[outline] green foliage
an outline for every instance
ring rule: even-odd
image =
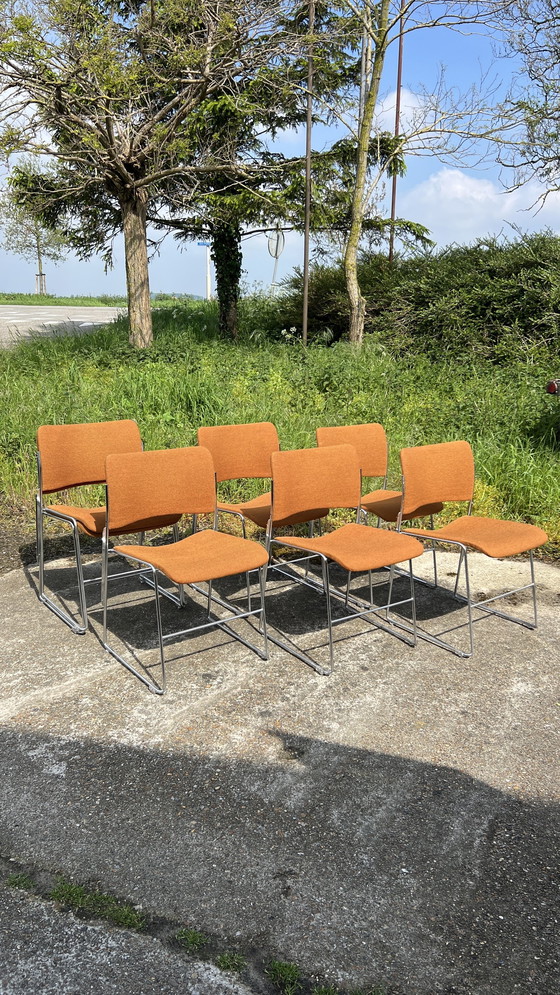
[[[254,299],[248,303],[246,335],[236,344],[218,337],[215,303],[196,302],[154,312],[155,343],[140,353],[128,345],[126,321],[83,335],[49,339],[43,337],[0,352],[0,393],[4,402],[0,433],[0,490],[12,504],[26,508],[30,523],[33,519],[33,494],[36,486],[35,435],[39,424],[136,418],[148,449],[194,445],[199,425],[270,420],[277,424],[282,448],[313,446],[316,426],[381,421],[387,430],[390,447],[390,486],[400,487],[399,450],[405,446],[465,438],[473,445],[477,475],[476,506],[488,514],[534,521],[547,530],[554,545],[560,543],[560,476],[557,471],[560,428],[560,404],[543,391],[548,378],[560,372],[559,345],[535,353],[513,350],[507,363],[496,363],[471,354],[458,357],[446,352],[434,358],[410,352],[396,357],[370,337],[360,352],[342,341],[327,348],[251,339],[248,335],[271,315]],[[223,497],[233,501],[242,495],[238,483],[223,484]],[[281,320],[277,302],[271,302],[273,313]],[[251,484],[243,484],[243,493],[252,496]]]
[[[410,348],[436,356],[443,351],[449,354],[474,354],[500,362],[508,362],[517,349],[536,349],[550,346],[558,336],[560,313],[560,238],[545,232],[511,241],[482,240],[469,247],[453,247],[428,257],[399,262],[396,282],[392,288],[388,332],[383,330],[387,325],[387,315],[372,302],[370,308],[371,329],[402,350]]]
[[[265,972],[279,992],[283,995],[292,995],[301,990],[300,971],[299,967],[294,963],[272,960],[268,965]]]
[[[177,932],[175,937],[178,943],[191,954],[197,954],[207,942],[207,937],[201,932],[192,928],[182,928]]]
[[[367,302],[366,332],[396,354],[407,355],[410,351],[431,357],[471,355],[505,364],[520,351],[528,357],[551,347],[557,339],[560,325],[560,239],[549,231],[509,241],[493,239],[479,241],[468,247],[452,247],[436,252],[398,259],[392,265],[380,253],[363,256],[359,268],[360,285]],[[312,271],[309,292],[310,336],[321,336],[328,327],[335,342],[347,335],[349,315],[342,266],[316,266]],[[287,323],[301,326],[301,275],[297,274],[286,283],[282,302]],[[277,335],[277,328],[271,328],[271,335]]]
[[[225,952],[225,953],[218,955],[216,959],[216,964],[220,969],[224,971],[241,972],[246,965],[246,959],[241,954],[233,952]]]
[[[144,929],[145,919],[129,904],[120,902],[113,897],[96,890],[91,890],[83,886],[74,884],[61,877],[57,884],[52,890],[50,894],[51,899],[73,909],[78,910],[89,916],[102,918],[121,927],[139,930]]]
[[[60,262],[68,252],[68,244],[61,230],[44,225],[40,217],[40,205],[34,210],[20,197],[17,190],[8,181],[8,185],[0,194],[0,226],[3,232],[2,247],[6,252],[21,256],[26,261],[35,263],[39,274],[43,274],[43,260],[47,259],[53,262]],[[30,171],[38,169],[31,159],[22,160],[22,165]]]

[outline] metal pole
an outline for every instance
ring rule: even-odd
[[[308,52],[307,110],[306,123],[305,211],[304,230],[303,295],[302,335],[303,345],[307,346],[308,328],[309,269],[310,220],[311,206],[311,150],[312,128],[312,98],[313,76],[313,44],[310,40]],[[310,36],[314,30],[315,12],[315,0],[309,0],[309,30]]]
[[[278,257],[276,257],[274,261],[272,281],[270,289],[273,296],[276,291],[276,282],[278,263]]]
[[[206,247],[206,299],[209,300],[211,299],[211,249],[208,244]]]
[[[399,137],[400,129],[401,95],[402,83],[403,46],[404,38],[404,4],[405,0],[401,0],[399,27],[398,62],[397,71],[396,98],[395,121],[394,133],[395,139]],[[397,176],[396,171],[392,178],[391,219],[393,224],[396,217]],[[392,224],[390,232],[389,249],[389,262],[393,262],[394,248],[394,229]]]

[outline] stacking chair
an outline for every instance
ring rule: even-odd
[[[184,514],[195,516],[213,514],[216,527],[216,500],[214,468],[210,452],[201,446],[182,449],[133,453],[108,456],[106,462],[107,519],[103,534],[102,579],[103,621],[103,645],[108,652],[141,680],[154,693],[163,695],[166,685],[164,642],[186,634],[218,626],[252,649],[263,659],[268,659],[264,600],[266,552],[261,544],[211,529],[199,530],[195,517],[192,534],[166,545],[125,545],[109,548],[110,535],[144,530],[145,522],[163,517],[178,519]],[[108,553],[116,554],[139,565],[130,574],[147,574],[155,593],[155,612],[161,679],[158,683],[129,663],[107,640],[108,583]],[[163,635],[159,596],[164,593],[159,584],[159,574],[165,577],[179,588],[179,606],[185,605],[185,584],[207,598],[208,622]],[[253,571],[260,571],[260,609],[244,611],[213,594],[212,582],[217,579]],[[260,649],[231,629],[227,622],[259,615],[264,648]],[[213,601],[229,609],[228,618],[211,617]],[[207,590],[199,588],[200,582],[207,582]]]
[[[198,430],[198,443],[211,451],[214,462],[217,482],[235,479],[271,478],[271,455],[280,450],[276,427],[270,422],[203,427]],[[246,535],[246,518],[264,530],[268,526],[271,514],[271,494],[269,490],[254,499],[235,504],[218,501],[218,511],[237,516],[241,522],[243,537]],[[283,520],[273,520],[272,529],[319,520],[327,514],[328,509],[318,508],[294,514]]]
[[[36,522],[39,571],[39,599],[77,634],[85,634],[87,627],[87,615],[85,585],[83,574],[79,532],[101,539],[105,525],[105,507],[83,507],[67,504],[47,504],[44,496],[90,484],[105,483],[105,458],[112,453],[138,452],[142,450],[142,443],[137,423],[131,420],[108,422],[41,426],[37,433],[38,494],[36,500]],[[45,593],[45,576],[43,524],[46,517],[71,526],[74,544],[81,622],[79,623]],[[150,527],[165,527],[178,521],[178,516],[168,516],[158,519],[157,526],[150,522]]]
[[[547,541],[547,535],[542,529],[529,524],[472,515],[475,473],[473,456],[470,444],[464,440],[403,449],[400,454],[403,480],[402,508],[397,521],[397,527],[402,533],[428,540],[434,545],[441,544],[456,547],[459,553],[459,561],[453,595],[458,598],[458,587],[462,566],[465,579],[465,596],[458,599],[466,602],[469,639],[469,651],[462,651],[438,637],[425,635],[428,639],[462,657],[470,657],[473,651],[473,609],[477,608],[486,613],[496,615],[532,629],[537,626],[537,611],[533,556],[533,550]],[[469,549],[475,549],[492,558],[510,557],[522,553],[529,553],[530,569],[530,583],[514,590],[507,591],[481,601],[471,601],[467,554]],[[439,528],[408,527],[402,531],[402,521],[410,517],[413,510],[436,502],[468,502],[467,514]],[[488,607],[492,602],[528,590],[532,591],[533,620],[525,620]]]
[[[382,487],[366,494],[361,497],[361,507],[364,512],[377,516],[377,525],[382,521],[395,523],[401,510],[401,492],[387,489],[388,448],[386,434],[382,425],[377,423],[355,425],[326,427],[315,430],[318,447],[345,444],[353,445],[357,453],[361,471],[364,477],[382,478]],[[443,506],[440,502],[434,502],[426,506],[410,510],[409,518],[420,518],[440,512]]]
[[[272,568],[322,592],[326,597],[330,668],[321,667],[309,655],[280,642],[283,647],[324,675],[331,674],[333,666],[333,625],[354,617],[362,617],[386,631],[403,630],[412,636],[411,645],[416,641],[415,605],[411,560],[423,552],[422,544],[417,540],[394,531],[376,528],[355,522],[344,525],[325,535],[302,538],[287,536],[272,536],[272,528],[269,523],[267,539],[269,546],[284,547],[300,551],[305,555],[297,559],[286,561],[277,556]],[[284,521],[322,506],[329,508],[358,508],[359,515],[361,482],[359,461],[355,448],[348,445],[272,453],[272,513],[270,521]],[[397,602],[392,602],[393,573],[389,579],[389,597],[385,606],[374,605],[370,571],[409,560],[410,597]],[[370,601],[365,601],[350,592],[350,579],[354,572],[368,572],[370,577]],[[322,571],[322,587],[308,575],[295,574],[292,566],[315,557],[320,560]],[[332,560],[347,571],[347,584],[345,592],[331,585],[328,566]],[[403,604],[411,604],[412,627],[389,617],[389,610]],[[342,618],[333,619],[331,613],[331,597],[342,601],[351,611]]]

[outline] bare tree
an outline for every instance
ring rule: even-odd
[[[517,0],[512,6],[505,24],[507,51],[520,57],[520,68],[507,99],[501,107],[501,117],[503,144],[500,161],[513,172],[513,178],[509,185],[510,189],[535,178],[545,186],[539,202],[545,201],[549,193],[560,190],[560,134],[559,130],[560,108],[560,9],[554,0]]]
[[[37,215],[25,207],[17,193],[9,186],[0,193],[0,227],[3,233],[2,246],[6,251],[15,254],[36,265],[36,276],[35,293],[46,294],[46,277],[42,263],[47,259],[55,263],[61,261],[70,249],[62,231],[45,225]]]
[[[504,15],[511,5],[510,0],[479,0],[455,3],[432,3],[426,0],[340,0],[341,6],[348,8],[362,24],[364,39],[359,117],[352,128],[356,143],[356,161],[350,225],[344,253],[344,267],[351,314],[349,340],[359,345],[363,337],[366,302],[359,288],[357,265],[359,249],[368,202],[383,178],[383,173],[394,170],[396,157],[422,152],[450,156],[464,155],[467,145],[475,139],[490,136],[494,114],[491,88],[473,87],[461,95],[446,86],[442,76],[434,92],[421,92],[415,109],[402,124],[392,157],[371,167],[372,134],[377,130],[381,96],[381,84],[389,49],[404,34],[438,28],[467,32],[482,31],[486,33],[502,30]]]
[[[239,82],[266,70],[273,59],[290,57],[290,39],[278,26],[283,9],[282,0],[91,0],[0,0],[0,125],[0,149],[7,155],[24,151],[49,156],[70,167],[75,183],[73,194],[95,200],[95,189],[102,187],[119,207],[124,235],[131,343],[144,348],[152,342],[146,227],[148,204],[162,186],[180,176],[199,177],[224,165],[214,147],[206,154],[198,139],[205,102],[218,92],[236,97]]]

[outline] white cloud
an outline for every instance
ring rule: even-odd
[[[418,117],[418,112],[423,109],[423,102],[418,95],[404,87],[401,90],[400,121],[400,132],[405,133],[411,128]],[[396,91],[392,91],[384,97],[379,104],[376,114],[376,127],[380,130],[393,132],[395,125]]]
[[[479,177],[458,169],[442,168],[420,183],[398,196],[397,214],[401,217],[420,222],[430,229],[433,239],[440,245],[455,243],[468,243],[479,237],[496,234],[503,230],[508,234],[512,224],[524,231],[537,231],[545,228],[560,229],[560,194],[551,194],[540,211],[534,206],[543,190],[535,181],[509,193],[492,180]]]

